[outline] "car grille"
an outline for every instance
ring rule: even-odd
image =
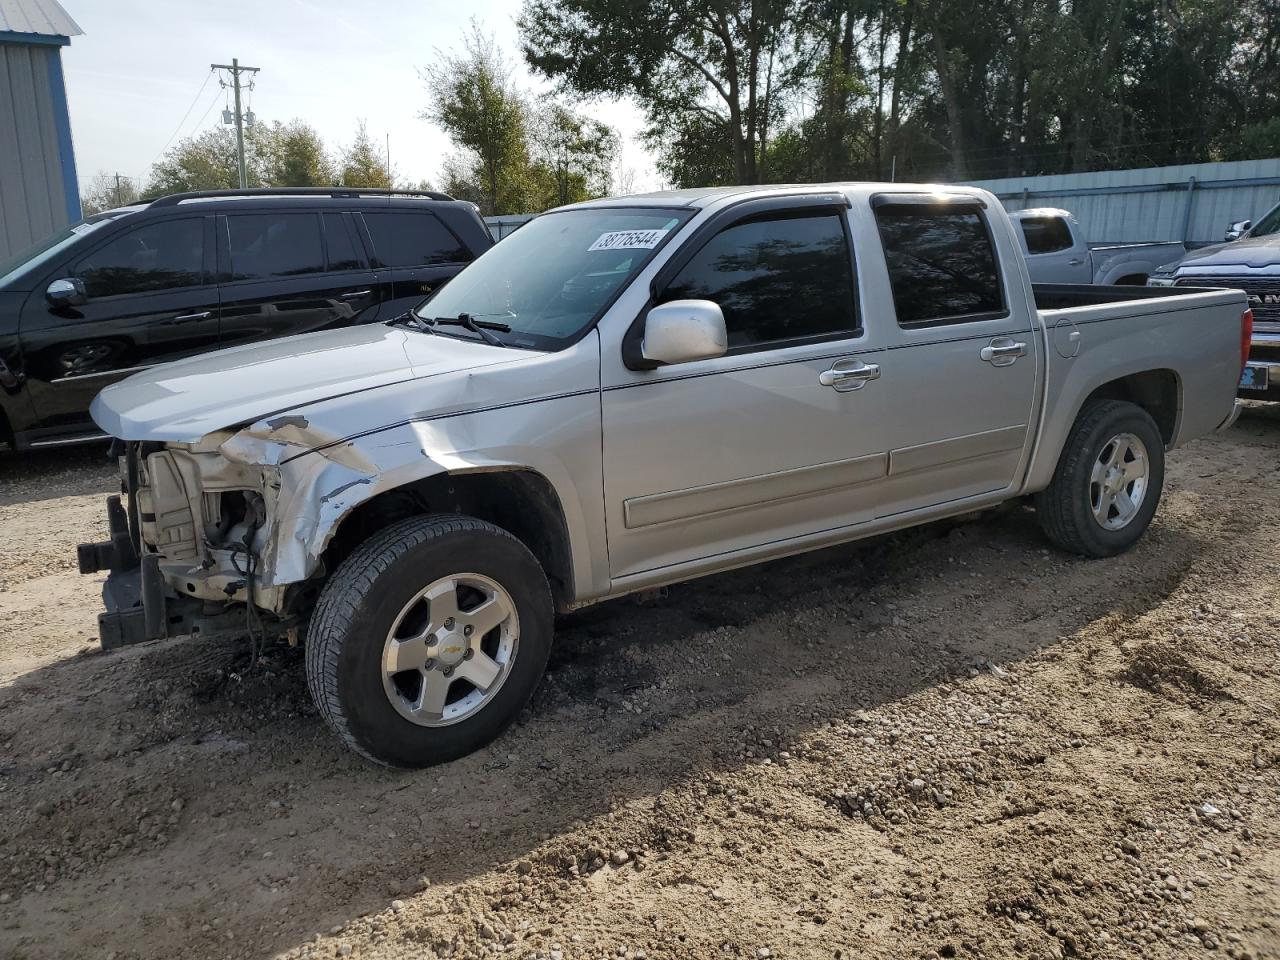
[[[1261,332],[1280,332],[1280,277],[1269,277],[1221,275],[1181,277],[1175,283],[1181,286],[1220,287],[1244,290],[1249,297],[1254,316],[1254,330]]]

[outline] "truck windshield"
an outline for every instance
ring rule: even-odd
[[[1280,204],[1264,215],[1252,229],[1248,231],[1248,237],[1260,237],[1280,233]]]
[[[691,217],[693,210],[671,208],[593,208],[557,212],[540,216],[503,239],[414,310],[420,319],[453,318],[466,314],[475,320],[510,326],[496,335],[505,345],[552,351],[566,345],[596,320],[618,292],[639,272],[668,237]]]
[[[95,215],[62,229],[38,243],[14,256],[0,261],[0,288],[15,284],[20,279],[53,258],[80,238],[114,220],[132,213],[141,208],[127,209],[123,208]]]

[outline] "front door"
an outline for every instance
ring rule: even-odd
[[[842,197],[821,204],[779,209],[776,201],[741,204],[687,243],[654,293],[655,304],[677,299],[712,300],[724,312],[730,345],[726,356],[645,371],[606,365],[602,392],[606,508],[611,575],[618,578],[852,525],[874,518],[877,489],[887,470],[886,395],[875,376],[884,357],[863,323],[857,305],[854,264]]]
[[[24,371],[35,413],[34,430],[78,430],[88,425],[87,411],[93,398],[102,388],[138,369],[214,349],[218,344],[217,289],[212,277],[212,217],[191,216],[149,222],[118,234],[71,264],[64,273],[83,282],[89,299],[82,306],[54,308],[45,300],[43,288],[33,291],[24,304],[20,325]]]
[[[352,325],[374,316],[378,299],[374,276],[355,243],[355,236],[343,214],[275,210],[261,213],[230,214],[218,217],[218,258],[221,343],[226,346]]]
[[[1034,438],[1033,409],[1042,358],[1023,284],[1002,276],[986,213],[980,201],[949,200],[941,205],[934,196],[895,194],[878,197],[869,211],[884,251],[868,293],[868,322],[888,332],[881,384],[894,412],[888,478],[878,510],[880,517],[1004,490],[1020,481],[1020,467]]]

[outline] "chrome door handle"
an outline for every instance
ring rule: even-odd
[[[367,288],[366,290],[354,291],[341,294],[340,299],[347,301],[357,300],[368,296],[373,292]]]
[[[831,368],[819,374],[819,383],[842,392],[861,389],[868,382],[880,378],[880,365],[863,362],[859,360],[848,359],[837,361]]]
[[[1007,337],[997,337],[980,350],[980,359],[995,366],[1007,366],[1012,364],[1020,357],[1026,355],[1026,344]]]
[[[191,322],[210,318],[212,314],[211,310],[183,315],[175,316],[168,322],[173,323],[178,323]]]
[[[1080,258],[1073,258],[1068,261],[1068,265],[1075,266],[1081,265],[1084,261]]]

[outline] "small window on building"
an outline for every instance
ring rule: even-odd
[[[203,221],[200,217],[156,222],[136,228],[112,240],[80,261],[74,269],[74,275],[84,282],[88,296],[94,298],[198,286],[203,282]]]
[[[231,280],[243,280],[288,277],[325,272],[325,267],[318,215],[313,213],[273,213],[232,215],[226,217]]]
[[[323,219],[327,253],[328,270],[333,271],[359,269],[365,266],[364,255],[358,251],[356,238],[345,214],[324,214]]]
[[[981,212],[971,207],[946,211],[927,204],[893,203],[880,206],[876,212],[899,325],[910,326],[971,322],[1003,314],[1005,308],[994,246]]]
[[[851,259],[840,217],[832,215],[751,220],[729,227],[712,238],[681,270],[665,290],[660,300],[701,299],[717,302],[724,314],[730,350],[844,333],[851,336],[858,330]]]
[[[1070,249],[1074,242],[1070,228],[1066,220],[1060,217],[1037,217],[1035,218],[1016,218],[1025,236],[1028,251],[1030,255],[1048,254]]]
[[[425,211],[421,213],[405,212],[364,212],[363,216],[371,237],[376,258],[383,267],[404,267],[465,262],[471,259],[466,249],[436,217]]]

